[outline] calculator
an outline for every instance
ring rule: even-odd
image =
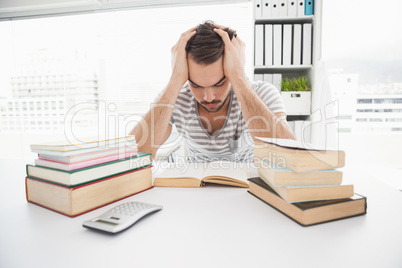
[[[117,206],[113,208],[96,218],[83,222],[83,227],[94,229],[111,233],[117,233],[126,229],[132,225],[140,219],[150,213],[161,210],[163,207],[159,205],[152,204],[139,202],[128,202]]]

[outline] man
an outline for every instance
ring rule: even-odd
[[[253,161],[253,139],[258,136],[294,139],[294,136],[287,123],[283,103],[278,91],[273,85],[262,82],[257,83],[248,81],[244,70],[245,60],[244,43],[233,30],[212,23],[208,21],[183,33],[177,43],[172,49],[172,64],[173,70],[169,83],[143,120],[137,124],[131,132],[136,136],[140,151],[152,153],[154,157],[159,147],[170,137],[173,123],[184,139],[188,152],[188,160],[194,162],[209,162],[217,160],[242,161]]]

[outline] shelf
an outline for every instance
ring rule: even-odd
[[[308,70],[313,68],[313,66],[311,65],[294,65],[286,66],[280,65],[282,66],[254,66],[254,71],[258,73],[259,72],[269,71],[272,72],[288,72],[303,71]]]
[[[287,115],[287,121],[296,121],[300,120],[302,121],[309,120],[310,116],[311,115]]]
[[[257,19],[255,20],[255,24],[273,24],[292,23],[311,23],[314,19],[314,15],[308,15],[310,16],[296,17],[273,17],[269,18]]]

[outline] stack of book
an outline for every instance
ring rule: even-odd
[[[74,217],[100,207],[146,190],[152,188],[151,162],[149,153],[137,152],[135,137],[131,135],[130,136],[101,140],[90,138],[77,142],[63,141],[31,145],[31,151],[39,154],[34,165],[29,163],[26,167],[26,198],[30,202],[71,217]]]
[[[258,169],[258,177],[249,179],[249,192],[302,225],[306,226],[339,219],[359,215],[366,214],[366,198],[354,193],[353,185],[342,184],[342,172],[336,169],[345,166],[345,152],[337,150],[331,150],[304,145],[299,142],[291,140],[260,138],[261,142],[256,142],[254,150],[255,156],[255,164]]]

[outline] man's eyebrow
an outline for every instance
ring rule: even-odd
[[[223,76],[218,82],[213,85],[214,86],[218,85],[219,84],[225,79],[226,79],[226,76]],[[194,85],[198,87],[203,87],[195,83],[189,78],[187,79]]]

